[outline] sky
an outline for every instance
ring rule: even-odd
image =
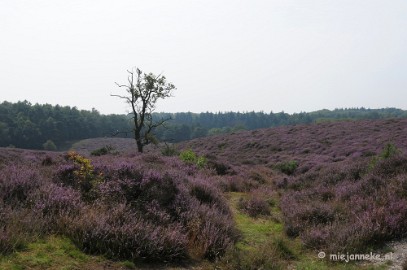
[[[129,112],[128,104],[110,94],[125,94],[124,89],[116,87],[115,82],[122,84],[127,82],[127,70],[137,67],[147,73],[162,74],[177,87],[172,98],[158,101],[157,112],[216,112],[223,111],[306,112],[324,109],[365,107],[370,108],[396,107],[407,110],[407,0],[221,0],[150,0],[146,1],[132,0],[0,0],[0,102],[26,100],[33,103],[74,106],[80,109],[96,109],[104,114]]]

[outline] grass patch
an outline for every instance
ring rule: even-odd
[[[279,235],[283,233],[283,224],[274,221],[269,218],[254,218],[238,210],[238,203],[241,198],[246,197],[246,193],[232,192],[228,194],[230,203],[234,216],[238,230],[242,233],[242,240],[237,244],[243,248],[248,248],[255,245],[263,243],[268,239],[266,238],[273,234],[275,235]]]
[[[127,269],[135,269],[136,267],[134,263],[130,261],[125,261],[120,264]]]
[[[238,210],[238,203],[241,198],[245,199],[249,195],[239,192],[231,192],[227,194],[237,227],[241,234],[241,239],[230,252],[226,254],[224,259],[220,264],[221,269],[286,269],[309,270],[327,270],[331,269],[336,270],[377,269],[385,269],[385,266],[374,266],[351,263],[334,263],[321,259],[317,257],[318,251],[311,251],[306,249],[299,238],[289,238],[284,232],[284,225],[272,216],[280,218],[281,214],[277,200],[271,209],[271,217],[254,218]]]
[[[28,244],[25,249],[6,256],[0,255],[0,269],[5,270],[24,270],[28,269],[32,270],[53,269],[69,270],[86,269],[105,269],[105,265],[109,265],[109,269],[135,269],[134,263],[130,262],[115,263],[108,261],[102,257],[93,256],[87,255],[82,252],[67,238],[54,236],[50,236],[45,239],[32,243]]]
[[[244,240],[242,240],[245,244],[250,246],[262,243],[266,241],[268,237],[272,235],[272,233],[278,233],[283,231],[283,227],[282,224],[277,224],[269,220],[262,219],[256,220],[245,214],[237,213],[235,216],[235,220],[237,224],[237,227],[242,234]]]
[[[227,194],[237,227],[241,234],[241,239],[229,253],[225,257],[224,261],[225,265],[221,265],[226,269],[285,269],[289,266],[289,259],[297,257],[296,253],[292,248],[292,243],[288,242],[284,237],[283,224],[270,217],[264,217],[254,218],[243,212],[238,210],[239,201],[246,198],[248,194],[242,193],[235,192]],[[271,213],[275,215],[280,213]]]

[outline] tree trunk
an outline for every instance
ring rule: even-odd
[[[136,140],[137,144],[138,152],[141,153],[143,152],[143,146],[141,141],[140,140]]]
[[[137,145],[138,152],[141,153],[143,152],[143,146],[141,138],[140,133],[139,131],[135,130],[135,138]]]

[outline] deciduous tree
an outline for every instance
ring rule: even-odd
[[[172,83],[168,83],[165,76],[161,74],[157,76],[151,73],[143,73],[138,67],[136,70],[128,71],[128,80],[127,84],[120,84],[116,83],[118,87],[126,89],[127,95],[119,95],[113,94],[111,95],[125,100],[131,107],[132,111],[134,126],[134,137],[136,141],[138,150],[139,152],[143,152],[143,146],[152,141],[152,132],[155,128],[164,124],[168,119],[162,119],[159,121],[153,121],[152,113],[155,109],[156,102],[160,99],[171,97],[172,91],[177,88]]]

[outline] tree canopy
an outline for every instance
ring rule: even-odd
[[[157,76],[151,73],[145,74],[138,68],[134,71],[128,71],[128,80],[127,84],[120,84],[116,83],[120,88],[124,88],[128,94],[122,95],[112,94],[112,96],[124,99],[131,107],[134,126],[133,130],[138,149],[139,152],[143,152],[143,146],[149,143],[152,139],[152,130],[163,125],[168,119],[162,119],[159,121],[154,121],[152,115],[156,107],[156,102],[160,99],[164,99],[170,97],[172,92],[176,88],[173,84],[166,81],[166,77],[161,74]]]

